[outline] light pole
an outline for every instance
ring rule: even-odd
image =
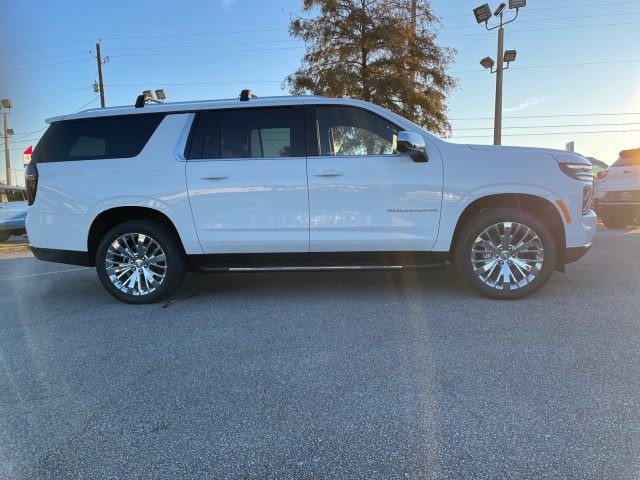
[[[13,106],[11,100],[7,99],[2,99],[0,102],[1,106],[8,111],[4,111],[4,131],[5,155],[6,171],[7,185],[12,185],[11,174],[10,156],[9,145],[9,137],[14,134],[12,129],[8,129],[8,120],[7,115],[9,114],[12,107]]]
[[[498,29],[497,64],[495,72],[493,69],[495,63],[490,57],[486,57],[480,62],[483,67],[487,69],[491,69],[491,73],[496,73],[496,92],[494,122],[494,145],[501,145],[502,109],[503,72],[508,66],[511,61],[515,61],[516,54],[515,50],[504,51],[504,30],[503,26],[516,20],[518,16],[519,8],[526,7],[526,0],[509,0],[509,8],[517,10],[514,18],[505,22],[503,20],[504,11],[506,7],[506,3],[501,3],[493,14],[499,17],[500,21],[499,25],[492,27],[488,27],[488,22],[492,15],[491,10],[487,3],[473,10],[477,23],[484,23],[487,30],[491,30]],[[504,62],[507,62],[507,67],[503,67]]]

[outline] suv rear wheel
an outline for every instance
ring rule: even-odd
[[[162,224],[150,221],[132,221],[116,226],[105,235],[98,246],[96,257],[96,268],[99,279],[108,292],[116,298],[127,303],[140,304],[152,303],[167,296],[178,288],[186,274],[186,264],[183,252],[174,233]]]
[[[549,229],[536,217],[526,212],[510,208],[498,208],[480,213],[463,227],[455,251],[456,267],[463,279],[474,289],[487,296],[498,299],[518,299],[534,293],[547,282],[554,270],[557,253],[555,241]]]

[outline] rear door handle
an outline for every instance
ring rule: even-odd
[[[344,172],[335,170],[323,170],[325,171],[320,171],[316,172],[312,175],[322,177],[332,177],[341,176],[345,173]]]
[[[221,172],[215,172],[200,177],[201,179],[206,180],[214,180],[227,179],[229,178],[229,174]]]

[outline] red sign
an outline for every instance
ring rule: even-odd
[[[30,146],[24,151],[23,156],[23,162],[25,166],[29,165],[31,158],[33,149],[32,146]]]

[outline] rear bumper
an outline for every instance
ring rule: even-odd
[[[601,216],[603,213],[606,214],[610,212],[614,212],[620,214],[626,215],[631,217],[635,217],[640,215],[640,203],[615,203],[597,202],[595,206],[595,211]]]
[[[30,248],[36,258],[40,260],[52,262],[84,266],[92,266],[89,260],[88,252],[53,249],[35,247],[30,244]]]

